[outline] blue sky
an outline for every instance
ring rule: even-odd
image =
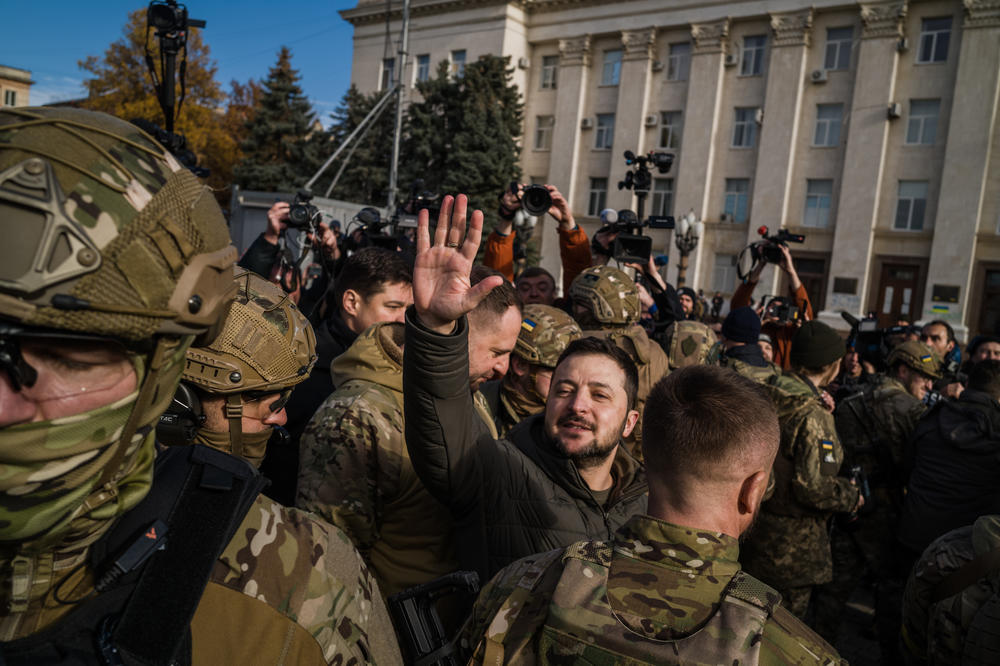
[[[227,91],[231,79],[244,82],[250,78],[263,79],[275,61],[280,46],[287,45],[293,51],[293,63],[302,77],[300,84],[324,123],[350,84],[353,27],[339,16],[338,10],[356,6],[356,0],[303,0],[222,2],[218,0],[193,0],[187,3],[189,17],[208,21],[203,37],[218,68],[217,79]],[[83,72],[76,63],[89,55],[102,55],[109,44],[122,36],[128,12],[147,5],[136,1],[104,0],[89,2],[58,0],[36,0],[32,2],[7,2],[4,14],[4,36],[0,43],[0,64],[30,70],[35,83],[31,91],[31,104],[40,104],[82,96]]]

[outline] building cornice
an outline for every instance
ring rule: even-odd
[[[903,21],[907,13],[907,2],[889,2],[882,3],[861,4],[860,14],[862,21],[862,39],[881,38],[900,38],[904,36],[903,27]]]
[[[480,7],[504,5],[511,5],[524,8],[531,0],[411,0],[410,13],[411,17],[441,14]],[[360,0],[355,8],[339,11],[340,16],[356,27],[358,26],[384,22],[386,18],[386,3],[382,0]],[[402,2],[398,0],[393,0],[389,13],[390,20],[401,20]]]
[[[963,28],[968,29],[983,28],[1000,26],[1000,0],[964,0],[963,3],[965,11],[965,19],[963,23]]]
[[[634,60],[647,60],[653,58],[653,50],[655,45],[656,31],[656,27],[651,27],[639,30],[626,30],[621,32],[621,39],[624,49],[623,60],[629,61]]]
[[[16,81],[30,85],[35,82],[31,79],[31,71],[8,66],[0,65],[0,78],[4,78],[9,80]]]
[[[579,65],[585,66],[590,66],[590,35],[583,35],[585,36],[569,39],[559,40],[560,66]]]
[[[729,18],[706,23],[691,23],[691,32],[693,44],[693,55],[725,52],[728,48]]]
[[[810,46],[813,18],[813,12],[811,8],[803,11],[774,13],[771,14],[771,27],[774,34],[773,43],[774,47],[795,46]]]

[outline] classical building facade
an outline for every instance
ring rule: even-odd
[[[0,106],[5,107],[28,106],[29,102],[30,87],[33,83],[30,71],[7,66],[0,65]]]
[[[626,171],[622,152],[670,151],[676,158],[669,174],[655,174],[646,212],[680,216],[690,211],[705,222],[705,235],[690,256],[687,283],[707,292],[731,293],[736,283],[736,257],[763,225],[807,236],[792,252],[820,318],[844,329],[839,312],[877,313],[883,324],[939,318],[951,321],[962,339],[977,332],[1000,334],[1000,160],[997,106],[1000,87],[1000,4],[997,0],[864,2],[780,0],[713,3],[652,0],[605,1],[583,0],[412,0],[409,63],[402,75],[408,84],[430,75],[442,59],[459,75],[465,63],[487,53],[509,55],[525,102],[522,166],[527,180],[555,184],[568,198],[580,222],[592,234],[601,208],[636,207],[632,193],[615,187]],[[386,48],[386,2],[362,0],[341,14],[354,25],[353,83],[366,92],[378,89],[397,76],[395,47]],[[558,273],[556,238],[550,222],[542,232],[543,265]],[[669,231],[653,231],[654,252],[669,254],[671,267],[679,262]],[[755,297],[784,289],[775,271],[768,269]],[[401,2],[394,1],[389,19],[391,34],[398,35]]]

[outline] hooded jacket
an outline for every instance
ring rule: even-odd
[[[448,510],[428,493],[416,475],[403,440],[402,348],[404,340],[404,325],[392,322],[376,324],[360,335],[352,346],[332,363],[332,378],[337,387],[316,413],[303,435],[296,505],[314,512],[348,533],[377,575],[383,593],[387,596],[458,569],[452,541],[452,521]]]
[[[936,538],[947,532],[972,523],[981,515],[1000,513],[1000,403],[986,392],[965,390],[957,401],[943,400],[916,426],[911,444],[914,462],[899,529],[899,540],[915,553],[921,552]]]
[[[612,469],[613,486],[605,506],[600,506],[571,459],[561,454],[544,433],[544,413],[525,419],[502,440],[484,435],[468,389],[468,323],[461,318],[453,335],[443,336],[423,328],[411,307],[406,318],[407,347],[403,377],[407,446],[415,469],[429,492],[450,508],[459,530],[456,536],[462,567],[476,570],[484,581],[508,564],[524,556],[567,546],[579,540],[609,539],[632,515],[646,512],[647,488],[643,467],[619,444]]]

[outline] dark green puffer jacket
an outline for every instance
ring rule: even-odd
[[[456,521],[459,558],[464,568],[476,570],[484,581],[508,564],[524,556],[567,546],[580,540],[608,540],[632,515],[645,513],[647,506],[647,486],[642,465],[628,454],[623,446],[618,447],[612,470],[614,485],[606,507],[600,507],[571,460],[559,453],[544,434],[543,413],[526,419],[500,441],[484,434],[479,415],[475,411],[468,387],[468,325],[463,317],[452,336],[441,336],[421,326],[412,308],[407,312],[403,380],[406,440],[413,466],[427,490],[450,509]]]

